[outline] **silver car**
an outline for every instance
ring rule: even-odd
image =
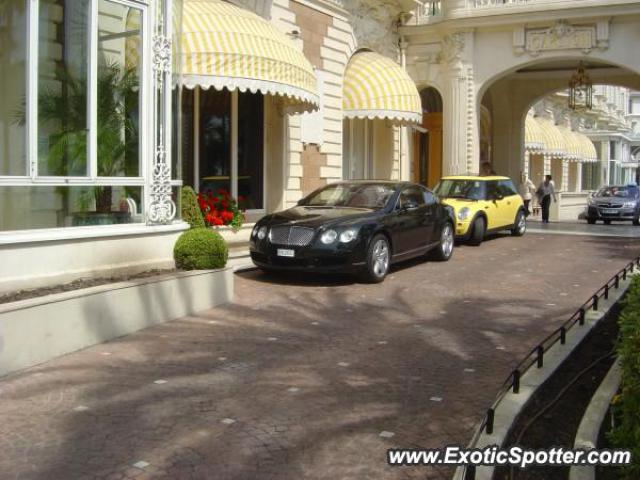
[[[589,197],[586,215],[588,224],[593,224],[600,220],[609,225],[613,221],[630,221],[635,225],[640,225],[640,190],[636,184],[622,186],[607,186],[602,188]]]

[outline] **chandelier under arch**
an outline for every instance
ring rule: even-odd
[[[569,108],[575,111],[582,111],[591,110],[593,106],[593,85],[590,77],[586,71],[582,62],[580,62],[576,70],[569,81],[569,87],[568,104]]]

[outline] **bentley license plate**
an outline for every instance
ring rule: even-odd
[[[610,215],[615,215],[619,212],[617,210],[613,209],[603,209],[602,212],[603,214]]]
[[[292,249],[277,249],[277,256],[284,257],[294,257],[295,255],[295,251]]]

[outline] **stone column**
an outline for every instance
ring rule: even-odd
[[[582,162],[577,162],[576,170],[576,174],[575,191],[577,192],[581,192],[582,190],[582,166],[583,166]]]
[[[479,169],[479,138],[476,105],[476,96],[473,67],[463,59],[473,48],[473,32],[457,32],[444,37],[441,51],[438,55],[437,61],[443,65],[444,82],[447,86],[444,93],[443,130],[443,175],[454,174],[477,173]]]
[[[551,174],[551,155],[547,154],[544,154],[543,175],[543,177]]]
[[[562,176],[559,183],[558,188],[559,191],[567,191],[569,187],[569,160],[563,158],[562,163]]]
[[[524,157],[524,162],[522,170],[524,174],[530,177],[530,158],[531,154],[529,150],[525,150]]]
[[[451,67],[447,73],[449,78],[447,90],[445,93],[445,99],[443,111],[443,175],[451,175],[467,173],[466,157],[466,142],[465,107],[464,103],[465,93],[465,81],[461,64],[459,67]]]
[[[600,163],[600,174],[598,179],[598,183],[597,187],[608,184],[609,182],[609,170],[610,148],[610,140],[604,140],[601,142]]]

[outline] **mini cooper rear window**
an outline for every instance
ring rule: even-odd
[[[485,182],[477,180],[463,180],[443,179],[436,187],[434,191],[439,196],[443,198],[456,198],[474,200],[481,200],[485,198]]]

